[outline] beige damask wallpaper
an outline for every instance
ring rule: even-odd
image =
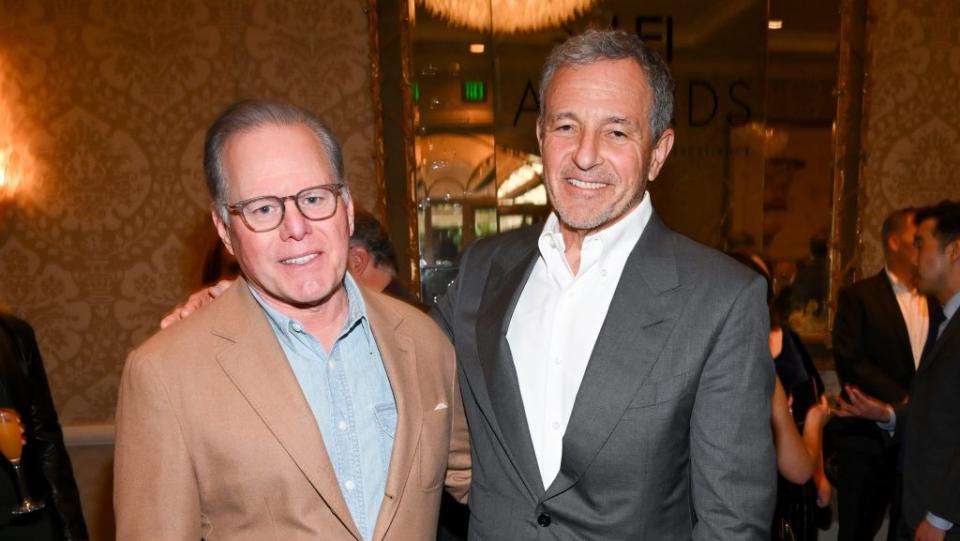
[[[369,207],[378,198],[374,172],[368,28],[364,0],[30,0],[0,0],[0,157],[6,177],[0,184],[0,302],[35,325],[63,424],[111,423],[121,365],[127,351],[155,330],[159,316],[199,285],[202,260],[215,243],[201,171],[201,145],[206,126],[225,105],[241,97],[265,96],[290,100],[317,112],[330,123],[344,145],[348,176],[359,204]],[[11,200],[9,194],[13,182],[19,183]]]
[[[887,213],[902,206],[932,204],[944,198],[960,199],[960,46],[960,3],[955,0],[872,0],[868,3],[871,14],[869,32],[872,54],[868,76],[865,147],[866,155],[863,170],[864,193],[866,197],[862,219],[863,236],[862,273],[874,273],[883,265],[882,244],[879,238],[880,226]]]

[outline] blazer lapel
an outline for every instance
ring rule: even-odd
[[[383,305],[371,295],[364,293],[367,313],[396,401],[398,413],[397,428],[385,488],[385,493],[374,529],[373,539],[380,539],[384,536],[396,513],[402,492],[409,477],[421,431],[423,406],[421,402],[420,383],[417,371],[415,342],[411,337],[403,333],[401,329],[403,318]]]
[[[943,332],[935,341],[930,349],[924,353],[917,372],[928,370],[932,364],[936,362],[944,350],[951,351],[957,351],[957,346],[950,346],[948,349],[948,344],[955,344],[960,338],[960,314],[954,314],[947,324]],[[933,328],[930,330],[935,338],[937,329]]]
[[[628,260],[602,326],[576,398],[564,438],[560,472],[546,492],[545,499],[563,493],[577,482],[602,447],[657,361],[684,304],[684,289],[680,287],[670,232],[654,213]]]
[[[878,289],[878,301],[881,305],[881,309],[886,313],[886,317],[882,320],[889,322],[891,329],[896,335],[901,345],[902,353],[899,357],[905,363],[909,363],[911,368],[913,368],[913,352],[906,323],[894,290],[892,280],[885,270],[881,270],[879,278],[884,287]]]
[[[218,354],[217,360],[222,369],[284,448],[292,460],[341,522],[357,540],[361,539],[341,492],[315,419],[296,378],[262,310],[250,293],[245,281],[241,279],[223,295],[233,297],[233,302],[221,304],[220,320],[223,324],[213,333],[233,343]]]
[[[495,420],[501,432],[501,443],[532,497],[536,498],[543,493],[543,486],[527,422],[513,359],[506,336],[511,318],[524,285],[535,263],[538,251],[535,239],[527,254],[512,261],[499,260],[492,262],[479,309],[476,326],[478,355]]]

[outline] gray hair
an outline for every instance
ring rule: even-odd
[[[618,30],[601,30],[591,29],[555,47],[548,56],[542,71],[539,89],[539,102],[541,123],[544,121],[546,90],[552,78],[559,69],[572,66],[581,66],[604,60],[633,59],[642,69],[645,75],[653,97],[649,117],[649,125],[653,142],[657,141],[672,119],[674,99],[673,94],[674,82],[669,69],[659,54],[645,45],[637,35]]]
[[[227,179],[222,158],[223,150],[227,142],[232,136],[264,126],[280,126],[303,125],[312,131],[324,149],[335,174],[337,182],[344,183],[344,168],[341,148],[336,138],[324,122],[311,112],[289,104],[265,100],[251,100],[237,101],[225,109],[206,132],[203,163],[207,186],[215,207],[219,209],[222,218],[226,221],[227,187]],[[345,200],[349,200],[349,190],[345,189],[342,193]]]

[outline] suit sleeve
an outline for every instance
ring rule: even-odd
[[[836,369],[841,382],[857,385],[867,394],[888,402],[901,402],[905,397],[905,392],[901,385],[884,371],[878,368],[879,363],[868,357],[862,346],[865,331],[864,326],[867,316],[864,304],[848,289],[840,292],[832,336]]]
[[[461,503],[466,503],[471,479],[471,455],[469,443],[469,434],[456,371],[454,371],[454,398],[452,408],[452,424],[445,485],[448,492]]]
[[[116,419],[116,441],[114,471],[114,505],[118,540],[172,540],[195,541],[201,538],[199,495],[196,478],[181,427],[181,420],[158,373],[156,360],[139,356],[135,351],[127,361],[121,381]]]
[[[31,397],[30,403],[29,418],[24,421],[30,424],[33,444],[37,445],[37,453],[43,473],[49,484],[57,515],[63,527],[63,536],[67,541],[88,539],[87,528],[82,514],[79,493],[73,473],[71,462],[64,443],[62,431],[51,395],[41,356],[32,329],[25,323],[17,332],[17,340],[25,365],[25,371]]]
[[[774,368],[768,345],[769,320],[765,300],[766,288],[762,278],[758,277],[739,293],[721,324],[703,368],[691,417],[690,436],[692,502],[696,520],[693,535],[694,540],[767,540],[769,535],[776,495],[776,462],[771,425],[771,404],[774,382]]]

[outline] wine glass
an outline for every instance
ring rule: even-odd
[[[11,463],[14,469],[21,500],[20,506],[11,512],[15,515],[19,515],[34,512],[44,507],[44,502],[32,500],[29,496],[25,479],[22,469],[21,460],[22,444],[19,417],[16,411],[12,409],[0,408],[0,451]]]

